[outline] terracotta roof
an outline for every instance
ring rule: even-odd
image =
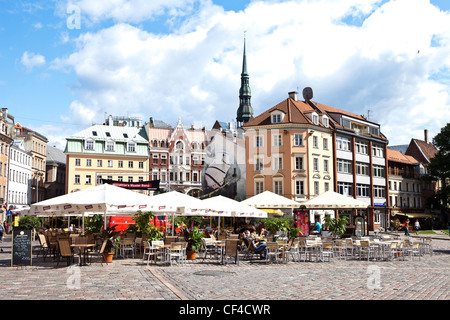
[[[430,161],[438,152],[437,148],[431,143],[428,143],[422,140],[415,139],[411,139],[416,143],[427,158]]]
[[[387,149],[387,157],[388,161],[392,161],[404,163],[414,165],[419,165],[419,162],[411,156],[405,155],[399,151],[388,148]]]
[[[282,111],[285,115],[281,123],[313,124],[311,120],[304,115],[305,113],[313,111],[312,107],[302,101],[295,101],[291,98],[287,98],[275,106],[267,110],[261,114],[253,118],[243,125],[243,127],[257,126],[262,125],[271,125],[271,112],[277,110]]]

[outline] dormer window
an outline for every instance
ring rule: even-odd
[[[107,140],[106,143],[106,148],[105,146],[106,151],[115,151],[115,142],[112,140]]]
[[[280,111],[277,110],[271,113],[271,123],[274,124],[280,123],[282,122],[284,117],[284,113]]]
[[[89,139],[85,141],[85,149],[88,150],[94,150],[95,142],[93,139]]]
[[[136,143],[134,142],[128,142],[127,147],[127,151],[130,152],[136,152]]]
[[[322,122],[323,126],[328,128],[329,126],[329,120],[327,116],[325,115],[323,115],[322,118]]]
[[[318,114],[314,113],[312,113],[312,122],[316,125],[320,124],[319,123],[319,118]]]

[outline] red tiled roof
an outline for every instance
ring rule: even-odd
[[[405,155],[399,151],[387,148],[387,157],[388,161],[392,161],[404,163],[414,165],[418,165],[419,163],[414,157],[406,155]]]
[[[438,152],[437,148],[431,143],[428,142],[428,143],[422,140],[416,139],[412,139],[418,146],[429,161],[435,156]]]

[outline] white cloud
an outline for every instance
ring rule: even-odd
[[[46,61],[44,56],[40,54],[32,53],[27,52],[29,51],[25,51],[22,56],[21,61],[21,62],[26,68],[26,69],[30,71],[35,67],[44,65]]]
[[[193,0],[184,5],[181,1],[80,1],[75,2],[92,21],[111,19],[121,22],[95,32],[85,32],[77,39],[77,49],[69,56],[53,61],[60,68],[72,68],[77,77],[78,99],[71,106],[72,117],[89,123],[103,121],[104,112],[119,115],[134,111],[172,124],[180,117],[186,124],[202,119],[205,125],[212,125],[214,120],[229,121],[236,117],[242,63],[243,31],[247,29],[247,51],[253,107],[256,115],[266,110],[287,97],[287,92],[307,86],[313,87],[316,101],[359,114],[366,114],[370,108],[374,120],[379,122],[392,144],[406,143],[424,129],[429,129],[431,135],[437,133],[448,118],[450,94],[438,75],[450,67],[450,19],[448,13],[439,11],[426,0],[396,0],[386,2],[361,0],[311,1],[253,1],[244,11],[228,12],[208,1],[198,1],[198,9],[193,9]],[[168,23],[177,15],[186,15],[185,22],[170,34],[161,35],[127,23],[141,22],[163,12],[170,12],[167,18]]]

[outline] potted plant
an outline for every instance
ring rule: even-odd
[[[329,216],[325,216],[324,221],[325,219],[325,223],[324,227],[328,229],[332,234],[334,238],[340,238],[345,232],[348,221],[348,217],[346,216],[341,216],[336,219]]]
[[[111,263],[113,258],[114,253],[114,249],[118,249],[119,247],[116,242],[116,240],[119,236],[120,235],[120,231],[115,231],[116,225],[111,226],[113,227],[109,227],[102,232],[101,237],[103,241],[107,241],[103,254],[104,256],[104,261],[108,263]]]
[[[186,252],[188,261],[189,260],[195,260],[196,256],[196,252],[201,248],[202,243],[202,239],[205,235],[199,231],[197,227],[192,228],[184,227],[182,231],[182,232],[187,243]]]

